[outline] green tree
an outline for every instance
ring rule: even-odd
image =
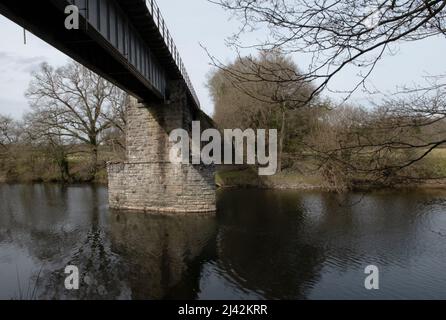
[[[311,104],[305,103],[313,89],[312,85],[305,82],[297,83],[293,80],[299,73],[299,69],[291,59],[278,51],[263,51],[256,57],[240,57],[227,68],[220,68],[211,73],[208,80],[208,85],[214,104],[214,120],[221,129],[237,128],[254,128],[277,129],[279,133],[279,141],[278,170],[281,171],[284,152],[296,153],[301,150],[299,141],[308,131],[315,120],[320,109],[316,107],[316,102]],[[256,79],[267,79],[268,81],[256,81]]]

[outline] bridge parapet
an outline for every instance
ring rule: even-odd
[[[198,97],[187,72],[178,50],[169,31],[167,27],[164,19],[161,14],[160,10],[155,0],[146,0],[145,2],[154,22],[157,26],[160,33],[170,53],[192,96],[197,107],[200,108],[200,103]]]

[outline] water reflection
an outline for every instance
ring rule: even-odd
[[[111,232],[112,248],[126,263],[127,278],[134,299],[160,299],[166,296],[170,289],[178,285],[187,271],[190,264],[201,255],[204,248],[211,238],[215,237],[216,229],[216,219],[212,216],[163,216],[130,212],[113,211],[111,217]],[[190,284],[192,292],[198,288],[198,278],[195,282]]]
[[[92,186],[65,187],[54,185],[5,185],[0,187],[0,271],[0,298],[8,299],[161,299],[167,294],[168,290],[179,282],[189,263],[197,257],[210,238],[214,236],[216,225],[215,217],[195,216],[166,217],[149,214],[113,211],[109,213],[106,203],[106,189]],[[67,291],[64,286],[64,270],[67,265],[79,266],[81,282],[79,291]]]
[[[317,192],[238,190],[221,190],[218,195],[218,216],[169,216],[108,210],[106,188],[96,186],[22,185],[0,185],[0,299],[38,298],[43,299],[240,299],[273,299],[430,298],[446,298],[446,277],[443,273],[446,266],[446,192],[403,192],[337,195]],[[365,265],[376,264],[381,270],[381,290],[368,292],[363,286]],[[79,291],[67,291],[64,286],[64,267],[70,264],[78,266],[81,273],[81,285]]]
[[[263,297],[270,298],[300,299],[305,298],[309,287],[318,280],[321,263],[324,259],[324,250],[307,239],[309,231],[305,221],[305,213],[299,200],[292,194],[281,193],[244,190],[238,193],[234,192],[224,192],[220,194],[221,212],[220,216],[221,230],[218,245],[219,266],[235,283],[243,285],[243,289],[254,292]]]
[[[220,227],[218,246],[218,272],[226,276],[228,285],[246,292],[255,293],[257,297],[277,299],[292,299],[315,298],[321,299],[384,298],[446,298],[446,277],[442,270],[446,265],[446,239],[440,231],[446,231],[445,192],[378,192],[365,195],[358,194],[338,195],[327,193],[301,193],[293,191],[269,191],[239,190],[222,192],[219,197]],[[382,286],[380,291],[368,291],[364,289],[364,267],[370,264],[378,265],[382,273]],[[202,298],[209,296],[226,297],[207,290],[204,282]]]

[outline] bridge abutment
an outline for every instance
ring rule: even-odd
[[[212,212],[216,211],[215,198],[214,166],[183,164],[177,164],[169,162],[169,153],[172,142],[169,142],[169,133],[173,130],[179,128],[186,129],[191,135],[191,124],[195,117],[195,111],[188,102],[186,88],[182,83],[176,81],[169,84],[170,97],[168,102],[164,104],[140,104],[135,98],[129,97],[127,104],[126,161],[122,163],[109,163],[107,169],[108,173],[109,203],[111,208],[162,212],[181,213],[195,212],[199,213]]]

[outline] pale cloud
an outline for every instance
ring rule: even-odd
[[[33,56],[29,57],[25,56],[21,56],[20,53],[16,53],[4,51],[0,51],[0,72],[5,73],[9,71],[30,73],[38,68],[40,64],[48,60],[48,58],[44,56]]]
[[[10,116],[14,118],[19,119],[23,116],[24,111],[28,109],[28,104],[26,100],[25,99],[21,99],[21,97],[13,98],[8,98],[1,95],[0,98],[0,114]]]
[[[23,29],[11,21],[0,15],[0,39],[2,39],[2,43],[0,47],[0,114],[7,114],[18,119],[29,109],[28,102],[24,95],[31,80],[31,72],[38,70],[42,62],[47,62],[53,65],[58,66],[67,62],[70,59],[65,55],[28,32],[26,46],[23,41]]]

